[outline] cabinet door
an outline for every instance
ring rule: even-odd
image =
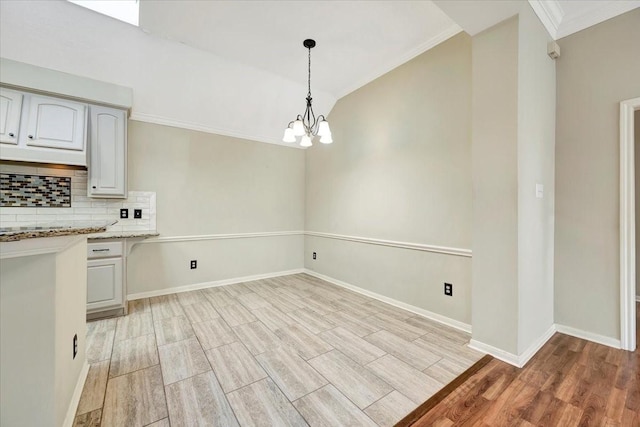
[[[90,133],[89,143],[88,188],[88,197],[126,197],[126,111],[98,106],[91,106],[89,123]]]
[[[22,140],[26,138],[25,145],[36,147],[43,147],[68,150],[83,151],[86,137],[86,114],[87,108],[85,104],[36,95],[31,95],[27,115],[26,135],[21,135]]]
[[[87,263],[88,267],[87,288],[87,310],[121,306],[123,303],[123,277],[122,268],[123,262],[122,258],[105,258],[107,259],[89,260]]]
[[[0,88],[0,142],[17,145],[18,143],[18,138],[23,96],[22,93],[7,89]]]

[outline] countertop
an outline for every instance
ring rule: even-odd
[[[108,226],[113,225],[114,221],[69,221],[67,222],[60,222],[30,226],[0,228],[0,242],[13,242],[27,239],[76,235],[80,235],[105,232]]]
[[[159,233],[155,230],[145,230],[143,231],[110,231],[95,233],[93,233],[87,236],[89,240],[111,239],[124,238],[147,238],[152,237],[159,236]]]

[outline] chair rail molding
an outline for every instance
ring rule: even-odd
[[[355,242],[383,246],[393,247],[412,250],[431,252],[464,257],[472,257],[472,250],[470,249],[448,247],[418,243],[396,241],[373,238],[361,237],[312,231],[305,231],[304,235],[309,236]]]

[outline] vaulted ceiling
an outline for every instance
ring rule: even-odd
[[[312,38],[318,43],[312,52],[312,86],[325,91],[338,98],[352,91],[448,38],[461,30],[449,17],[430,1],[160,1],[142,1],[140,5],[140,26],[153,34],[175,40],[225,58],[268,71],[294,81],[307,84],[307,51],[302,45],[303,39]]]
[[[62,0],[23,0],[19,1],[0,1],[0,55],[15,60],[132,87],[135,91],[132,118],[147,121],[266,142],[281,143],[282,132],[287,123],[303,111],[307,80],[307,53],[301,42],[306,38],[315,38],[318,46],[312,50],[312,89],[315,113],[327,115],[338,99],[463,30],[473,35],[517,13],[524,7],[532,7],[553,38],[559,38],[639,6],[640,0],[599,1],[591,0],[517,0],[353,1],[324,0],[270,1],[140,0],[140,29]]]

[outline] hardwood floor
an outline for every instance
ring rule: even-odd
[[[490,360],[462,381],[444,398],[435,398],[399,422],[397,426],[425,427],[430,426],[563,426],[607,426],[640,427],[640,351],[630,352],[615,349],[558,333],[545,345],[524,368],[519,369],[495,359]],[[638,323],[640,326],[640,302],[637,306]],[[638,328],[638,338],[640,343],[640,328]]]
[[[301,274],[132,301],[128,316],[88,323],[87,352],[90,367],[75,421],[75,426],[188,426],[197,425],[240,426],[264,425],[391,426],[476,362],[483,355],[466,347],[470,335],[304,274]]]

